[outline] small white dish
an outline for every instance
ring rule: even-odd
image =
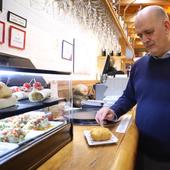
[[[118,138],[113,134],[110,140],[102,141],[94,141],[91,137],[90,131],[88,130],[84,130],[84,135],[86,138],[89,146],[90,144],[90,146],[97,145],[101,145],[110,144],[117,143],[118,142]]]
[[[0,157],[5,154],[17,148],[18,147],[20,146],[17,144],[4,142],[0,142]]]

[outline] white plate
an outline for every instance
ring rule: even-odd
[[[45,130],[30,130],[26,135],[23,141],[18,144],[21,144],[31,139],[35,138],[44,133],[54,128],[55,127],[57,127],[63,124],[62,120],[61,122],[59,121],[50,121],[51,127]]]
[[[86,137],[88,144],[92,146],[93,145],[101,145],[110,144],[117,143],[118,142],[118,138],[114,135],[113,134],[110,140],[102,141],[94,141],[91,137],[90,131],[88,130],[84,130],[84,136]]]
[[[55,127],[53,127],[51,128],[57,127],[63,124],[63,122],[61,121],[50,121],[50,124]]]
[[[18,147],[20,146],[17,144],[4,142],[0,142],[0,157],[5,154],[17,148]]]

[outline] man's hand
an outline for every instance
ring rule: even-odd
[[[109,121],[113,120],[114,116],[115,116],[115,112],[109,108],[108,107],[104,107],[102,108],[98,111],[97,112],[95,118],[98,124],[99,123],[101,125],[103,125],[103,121],[106,120],[111,120]]]

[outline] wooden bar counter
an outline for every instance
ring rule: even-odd
[[[83,134],[83,130],[88,130],[95,127],[93,126],[85,126],[73,125],[73,141],[68,144],[59,151],[54,155],[38,168],[38,170],[126,170],[133,170],[134,165],[135,161],[137,145],[138,137],[138,133],[134,122],[134,120],[127,130],[125,134],[116,133],[115,130],[118,124],[113,125],[107,127],[113,131],[114,135],[120,140],[115,144],[95,146],[89,146]]]

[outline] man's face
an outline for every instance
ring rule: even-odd
[[[149,53],[154,56],[158,56],[158,57],[162,55],[166,52],[166,43],[168,46],[168,38],[165,29],[164,21],[158,21],[154,19],[156,18],[151,15],[150,17],[146,16],[143,16],[137,17],[137,19],[135,23],[136,32],[137,34],[140,38],[144,46]]]

